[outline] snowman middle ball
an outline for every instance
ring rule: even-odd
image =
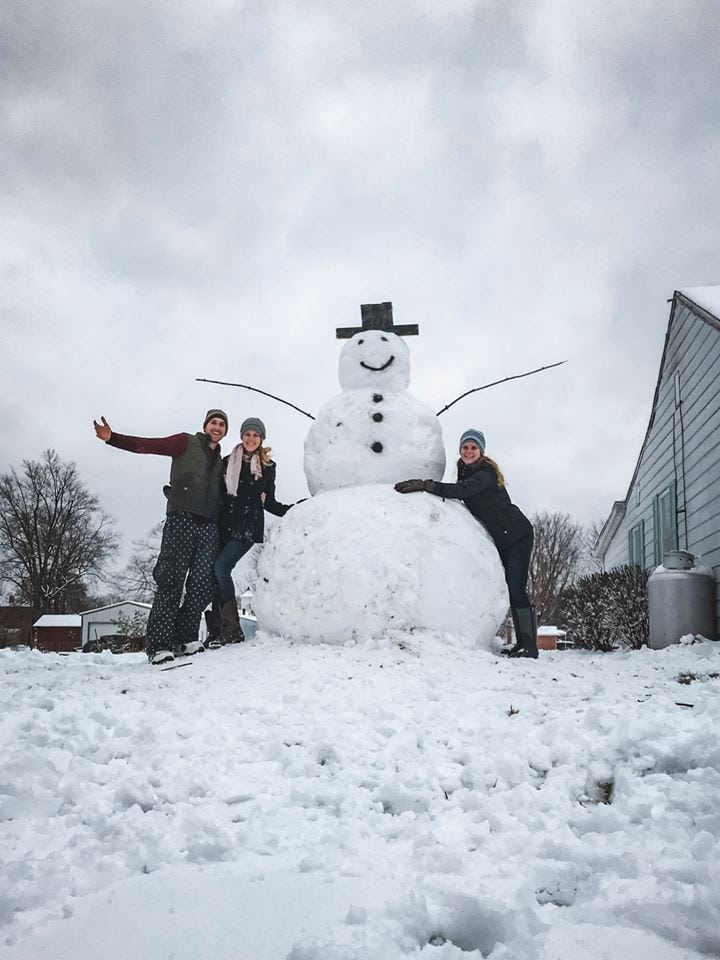
[[[304,464],[310,494],[367,483],[392,483],[412,477],[441,479],[445,469],[445,456],[440,425],[432,409],[406,392],[410,377],[409,350],[402,338],[388,331],[362,331],[347,341],[342,350],[339,361],[339,381],[344,392],[328,401],[320,411],[306,438]]]

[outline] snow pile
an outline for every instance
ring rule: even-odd
[[[709,642],[615,655],[542,654],[539,661],[509,661],[439,636],[405,636],[398,641],[348,647],[295,645],[260,634],[254,643],[206,654],[173,671],[154,671],[140,655],[58,655],[0,651],[0,860],[0,956],[5,960],[124,960],[133,956],[187,960],[480,960],[580,960],[631,956],[668,960],[693,960],[720,953],[720,749],[717,738],[718,646]]]
[[[261,627],[291,639],[345,643],[364,637],[382,637],[389,630],[446,630],[488,650],[508,605],[505,579],[497,551],[486,531],[460,502],[447,502],[423,493],[402,496],[386,485],[377,484],[323,493],[293,508],[277,526],[261,554],[253,607]]]

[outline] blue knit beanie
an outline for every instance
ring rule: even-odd
[[[252,430],[258,433],[264,442],[266,435],[266,429],[263,421],[255,417],[250,417],[245,419],[241,425],[240,432],[240,437],[248,430]]]
[[[485,436],[481,431],[474,428],[468,428],[462,435],[459,444],[460,449],[466,441],[473,441],[479,448],[484,455],[486,445]]]

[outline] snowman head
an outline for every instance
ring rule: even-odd
[[[401,337],[389,331],[375,330],[364,330],[354,335],[342,348],[339,360],[339,382],[344,391],[381,388],[391,392],[398,392],[406,390],[410,381],[410,370],[409,349]]]

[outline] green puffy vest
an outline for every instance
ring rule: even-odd
[[[176,511],[185,512],[217,520],[221,501],[221,493],[222,461],[219,448],[209,451],[210,437],[203,432],[199,432],[189,437],[187,447],[181,455],[173,458],[170,473],[170,489],[167,508],[168,513]]]

